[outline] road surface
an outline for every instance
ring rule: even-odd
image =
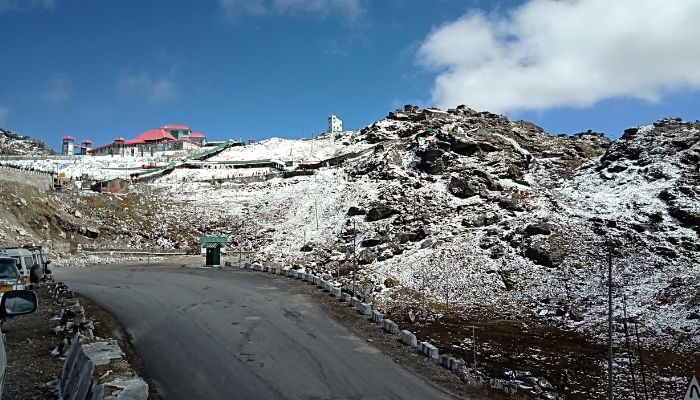
[[[101,266],[92,268],[54,269],[56,278],[65,282],[76,292],[89,298],[111,312],[131,335],[134,346],[165,399],[315,399],[416,399],[423,400],[452,398],[417,376],[401,368],[388,357],[340,324],[329,318],[311,298],[295,289],[295,284],[261,273],[168,267]]]

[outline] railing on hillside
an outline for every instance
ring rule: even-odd
[[[75,159],[79,156],[61,155],[46,155],[42,156],[36,155],[0,155],[0,161],[5,160],[44,160],[48,159],[55,160],[68,160]]]
[[[235,142],[226,142],[214,147],[211,149],[196,153],[193,155],[187,157],[182,161],[193,160],[200,160],[200,161],[208,159],[219,154],[226,149],[232,146]]]
[[[102,254],[137,255],[167,256],[186,255],[189,253],[184,250],[163,250],[141,249],[115,248],[100,248],[82,247],[81,252],[89,254]]]

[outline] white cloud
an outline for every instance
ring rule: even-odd
[[[52,79],[47,85],[44,90],[40,92],[39,97],[42,100],[49,103],[60,104],[70,99],[71,93],[71,82],[68,78],[58,77]]]
[[[349,56],[350,52],[348,48],[350,46],[342,46],[335,40],[330,40],[325,43],[324,50],[325,54],[334,56],[345,57]]]
[[[41,9],[46,10],[54,8],[56,5],[56,0],[0,0],[0,12],[7,11],[22,11],[34,9]]]
[[[6,127],[6,126],[10,112],[9,108],[4,106],[0,106],[0,127]]]
[[[696,51],[700,34],[700,1],[634,0],[532,0],[507,13],[495,14],[471,13],[435,29],[426,37],[417,53],[420,64],[438,72],[432,94],[433,101],[441,107],[451,107],[460,104],[496,112],[527,110],[541,110],[561,106],[586,107],[608,98],[628,97],[654,102],[670,91],[682,89],[700,89],[700,52]]]
[[[177,83],[174,78],[172,73],[168,76],[153,77],[146,72],[142,71],[134,74],[125,74],[120,77],[117,82],[117,88],[124,92],[136,94],[143,97],[149,104],[158,104],[166,102],[177,97]]]
[[[219,4],[224,11],[227,17],[236,19],[246,16],[260,16],[273,14],[282,15],[309,14],[324,17],[330,16],[331,14],[338,13],[352,21],[358,18],[364,11],[361,0],[219,0]]]

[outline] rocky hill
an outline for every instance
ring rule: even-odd
[[[692,290],[700,280],[697,265],[700,255],[700,203],[699,199],[700,125],[671,118],[628,130],[615,142],[596,132],[554,136],[532,124],[462,107],[445,111],[408,106],[363,129],[296,141],[276,139],[227,150],[216,157],[209,168],[180,169],[153,182],[139,185],[127,196],[60,193],[36,203],[37,215],[23,234],[27,237],[56,237],[55,228],[68,244],[56,247],[66,252],[80,246],[194,248],[199,234],[228,234],[235,253],[240,247],[255,259],[271,264],[316,270],[351,291],[355,274],[358,294],[391,317],[439,344],[441,352],[468,357],[471,350],[469,324],[481,324],[483,367],[490,376],[504,376],[508,369],[526,369],[547,376],[560,393],[576,393],[571,398],[596,398],[605,395],[600,381],[604,371],[608,265],[612,262],[616,346],[623,346],[627,324],[637,325],[643,346],[654,355],[646,364],[658,398],[672,398],[700,347],[700,297]],[[227,169],[226,161],[274,159],[298,166],[285,177],[269,168]],[[8,238],[15,235],[13,222],[24,218],[22,198],[7,198],[12,218],[5,218]],[[616,369],[635,365],[630,353],[617,350]],[[355,256],[360,269],[353,274]],[[235,262],[237,254],[224,258]]]
[[[362,188],[367,181],[375,187],[345,211],[350,215],[362,214],[360,263],[367,269],[438,298],[450,298],[469,307],[489,306],[492,313],[526,312],[553,317],[559,312],[570,319],[569,323],[602,335],[605,312],[605,281],[608,253],[612,254],[617,298],[630,298],[627,313],[645,322],[655,333],[697,338],[698,324],[686,318],[700,311],[693,291],[682,289],[698,281],[692,266],[700,259],[697,189],[700,125],[665,119],[651,126],[627,130],[622,138],[612,143],[600,134],[589,132],[563,137],[553,137],[534,125],[460,107],[446,113],[408,108],[364,129],[353,139],[377,144],[372,155],[346,166],[350,180]],[[348,244],[348,229],[339,232],[337,243]],[[396,300],[392,289],[380,298]],[[615,305],[622,313],[620,300]]]
[[[0,128],[0,156],[4,155],[13,156],[18,156],[35,155],[39,156],[46,155],[53,155],[56,153],[43,142],[26,136],[20,135],[12,131],[6,130]]]

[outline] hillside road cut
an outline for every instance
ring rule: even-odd
[[[402,368],[374,347],[325,314],[318,305],[291,282],[256,272],[189,268],[162,265],[149,267],[133,265],[54,269],[55,277],[67,283],[71,289],[95,302],[113,314],[131,336],[133,345],[164,399],[348,399],[359,400],[382,399],[451,399],[455,398]]]

